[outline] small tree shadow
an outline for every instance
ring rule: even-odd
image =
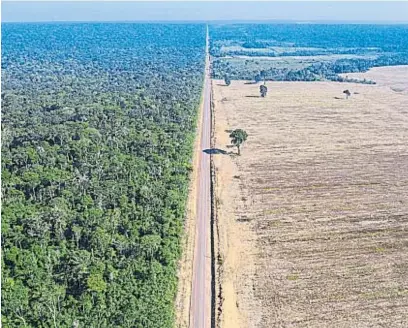
[[[224,131],[227,133],[231,133],[233,131],[228,129]]]
[[[246,217],[248,216],[242,216],[242,217],[237,219],[238,222],[251,222],[252,220],[253,219]]]
[[[345,98],[339,97],[334,97],[334,99],[341,100]]]
[[[222,86],[226,87],[229,86],[224,83],[217,83],[217,86]]]
[[[244,97],[251,98],[260,98],[260,96],[251,95],[248,95]]]
[[[256,84],[260,82],[257,82],[253,81],[250,81],[243,83],[247,85]]]
[[[222,154],[224,155],[228,153],[224,150],[216,148],[212,148],[210,149],[204,149],[203,152],[207,154],[214,154],[214,155],[218,154]]]
[[[404,88],[392,87],[390,87],[391,90],[398,93],[400,92],[404,92]]]

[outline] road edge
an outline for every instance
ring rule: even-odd
[[[220,327],[223,304],[222,278],[223,272],[223,262],[220,250],[220,237],[217,210],[219,205],[216,190],[217,184],[216,167],[214,161],[213,154],[210,155],[210,178],[211,186],[210,184],[211,206],[211,246],[211,328]],[[211,99],[210,103],[211,117],[211,137],[210,142],[211,148],[215,148],[215,119],[212,78],[211,81]]]
[[[182,247],[182,253],[180,261],[179,259],[178,284],[175,305],[176,316],[175,327],[180,328],[186,328],[190,326],[190,317],[191,297],[193,278],[194,259],[196,234],[197,193],[199,173],[200,148],[201,140],[204,105],[204,95],[205,77],[203,81],[203,86],[197,113],[197,118],[196,129],[192,160],[192,171],[189,178],[189,193],[186,205],[186,212],[184,226],[184,231],[181,243]]]

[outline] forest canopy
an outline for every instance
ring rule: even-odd
[[[174,301],[177,283],[177,263],[181,250],[180,239],[182,232],[197,112],[202,87],[205,56],[205,25],[53,23],[49,24],[2,24],[2,31],[2,250],[2,327],[171,327],[174,322]]]

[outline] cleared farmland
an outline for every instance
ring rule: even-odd
[[[389,77],[377,85],[345,84],[326,82],[267,82],[269,92],[267,98],[259,98],[259,85],[246,84],[242,81],[234,81],[226,88],[221,81],[214,81],[215,147],[228,152],[214,156],[217,180],[216,193],[218,207],[219,241],[222,269],[221,282],[223,289],[222,327],[407,327],[408,321],[408,95],[391,90],[393,68],[381,68],[381,75]],[[250,135],[242,150],[242,156],[238,157],[230,154],[236,150],[229,147],[228,129],[243,128]],[[345,100],[342,91],[348,88],[353,95]],[[408,79],[397,83],[408,85]]]

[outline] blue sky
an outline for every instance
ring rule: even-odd
[[[389,1],[377,2],[366,1],[358,2],[345,1],[341,2],[327,1],[312,2],[302,1],[241,2],[229,1],[204,1],[174,2],[170,1],[120,2],[75,1],[71,2],[59,1],[46,1],[42,2],[30,1],[2,1],[2,22],[9,22],[62,21],[114,21],[167,20],[278,20],[305,21],[322,21],[383,22],[408,22],[408,2],[393,2]]]

